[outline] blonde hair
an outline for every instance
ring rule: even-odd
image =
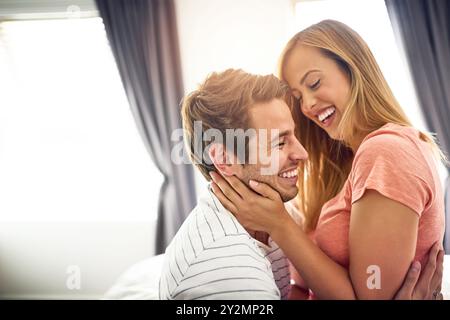
[[[317,48],[326,56],[334,60],[337,64],[347,75],[350,81],[350,97],[337,130],[340,136],[339,141],[331,139],[326,132],[302,114],[298,100],[294,100],[293,110],[298,132],[298,138],[309,153],[309,162],[299,164],[299,204],[305,215],[306,221],[305,230],[311,230],[315,229],[322,206],[341,190],[349,174],[353,157],[353,153],[349,146],[360,137],[364,136],[388,123],[392,123],[404,126],[412,126],[410,122],[390,89],[374,57],[365,41],[353,30],[343,23],[332,20],[324,20],[303,30],[290,39],[282,53],[279,63],[279,75],[281,79],[286,80],[283,72],[287,60],[291,52],[300,44]],[[441,159],[445,161],[445,157],[431,134],[420,132],[420,138],[429,143],[433,151]]]
[[[195,151],[195,139],[201,140],[201,150],[205,150],[213,141],[204,141],[203,136],[208,129],[216,129],[220,131],[224,142],[226,138],[226,129],[241,129],[245,130],[249,128],[248,109],[256,103],[263,103],[278,99],[286,100],[289,90],[288,86],[273,75],[253,75],[238,69],[229,69],[223,72],[210,74],[198,88],[186,96],[183,100],[181,112],[184,134],[190,159],[198,168],[206,179],[210,180],[209,171],[216,171],[214,165],[208,164],[203,157],[203,152],[198,156]],[[201,137],[195,137],[194,125],[195,121],[201,121]],[[240,161],[248,160],[248,140],[245,140],[245,158]]]

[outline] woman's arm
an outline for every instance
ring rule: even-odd
[[[252,187],[260,196],[251,191],[235,177],[227,177],[225,181],[222,177],[214,176],[215,180],[219,187],[213,189],[226,208],[233,212],[245,227],[268,232],[283,250],[308,285],[319,299],[364,299],[368,298],[392,299],[402,282],[414,255],[418,221],[417,215],[410,209],[373,191],[369,191],[353,205],[349,239],[350,255],[350,272],[330,258],[315,245],[287,214],[277,192],[262,183]],[[369,266],[379,266],[382,287],[370,289],[367,282],[374,275],[366,273]],[[226,186],[228,180],[232,187]]]
[[[343,267],[332,260],[311,241],[303,231],[290,218],[286,219],[281,218],[279,223],[270,233],[273,240],[281,247],[283,251],[297,270],[308,286],[314,293],[317,298],[322,299],[356,299],[348,271]]]
[[[353,204],[351,214],[349,236],[350,275],[356,295],[361,299],[392,299],[400,288],[415,254],[418,230],[419,217],[412,209],[396,201],[390,199],[373,190],[366,190],[362,198]]]
[[[211,176],[216,185],[212,184],[213,191],[225,207],[234,214],[242,225],[248,229],[264,231],[270,234],[272,238],[281,248],[310,288],[319,299],[356,299],[347,270],[335,262],[318,248],[288,214],[278,193],[262,182],[252,187],[259,195],[246,187],[238,178],[231,176],[225,178],[211,171]]]

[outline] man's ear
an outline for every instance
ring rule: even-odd
[[[209,158],[211,159],[212,163],[216,168],[220,174],[227,176],[231,176],[236,174],[237,170],[237,166],[240,166],[237,162],[234,154],[228,153],[223,144],[219,143],[213,143],[209,145],[208,152]]]

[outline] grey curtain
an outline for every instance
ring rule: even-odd
[[[385,0],[392,25],[397,36],[405,52],[413,78],[415,87],[426,122],[431,131],[436,133],[440,143],[445,152],[449,155],[450,147],[450,26],[450,1],[446,0]],[[446,253],[450,252],[450,200],[447,196],[446,214],[447,222],[445,243]],[[447,181],[446,194],[450,194],[449,185],[449,178]]]
[[[191,165],[176,165],[171,159],[171,150],[176,141],[171,141],[171,135],[174,129],[181,128],[180,104],[183,94],[182,81],[174,4],[173,0],[95,0],[104,24],[111,48],[115,58],[134,118],[151,158],[164,176],[164,182],[159,193],[158,219],[156,237],[156,253],[162,253],[184,220],[195,204],[194,176]]]

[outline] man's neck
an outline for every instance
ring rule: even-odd
[[[266,245],[268,245],[268,242],[269,234],[265,232],[250,230],[251,229],[246,229],[246,230],[250,235],[250,236]],[[209,183],[208,188],[212,194],[213,192],[211,188],[211,186]],[[219,202],[221,201],[219,200],[218,200]]]
[[[252,237],[260,242],[265,243],[263,244],[268,245],[268,242],[269,234],[265,232],[249,230],[250,229],[246,229],[247,231]]]

